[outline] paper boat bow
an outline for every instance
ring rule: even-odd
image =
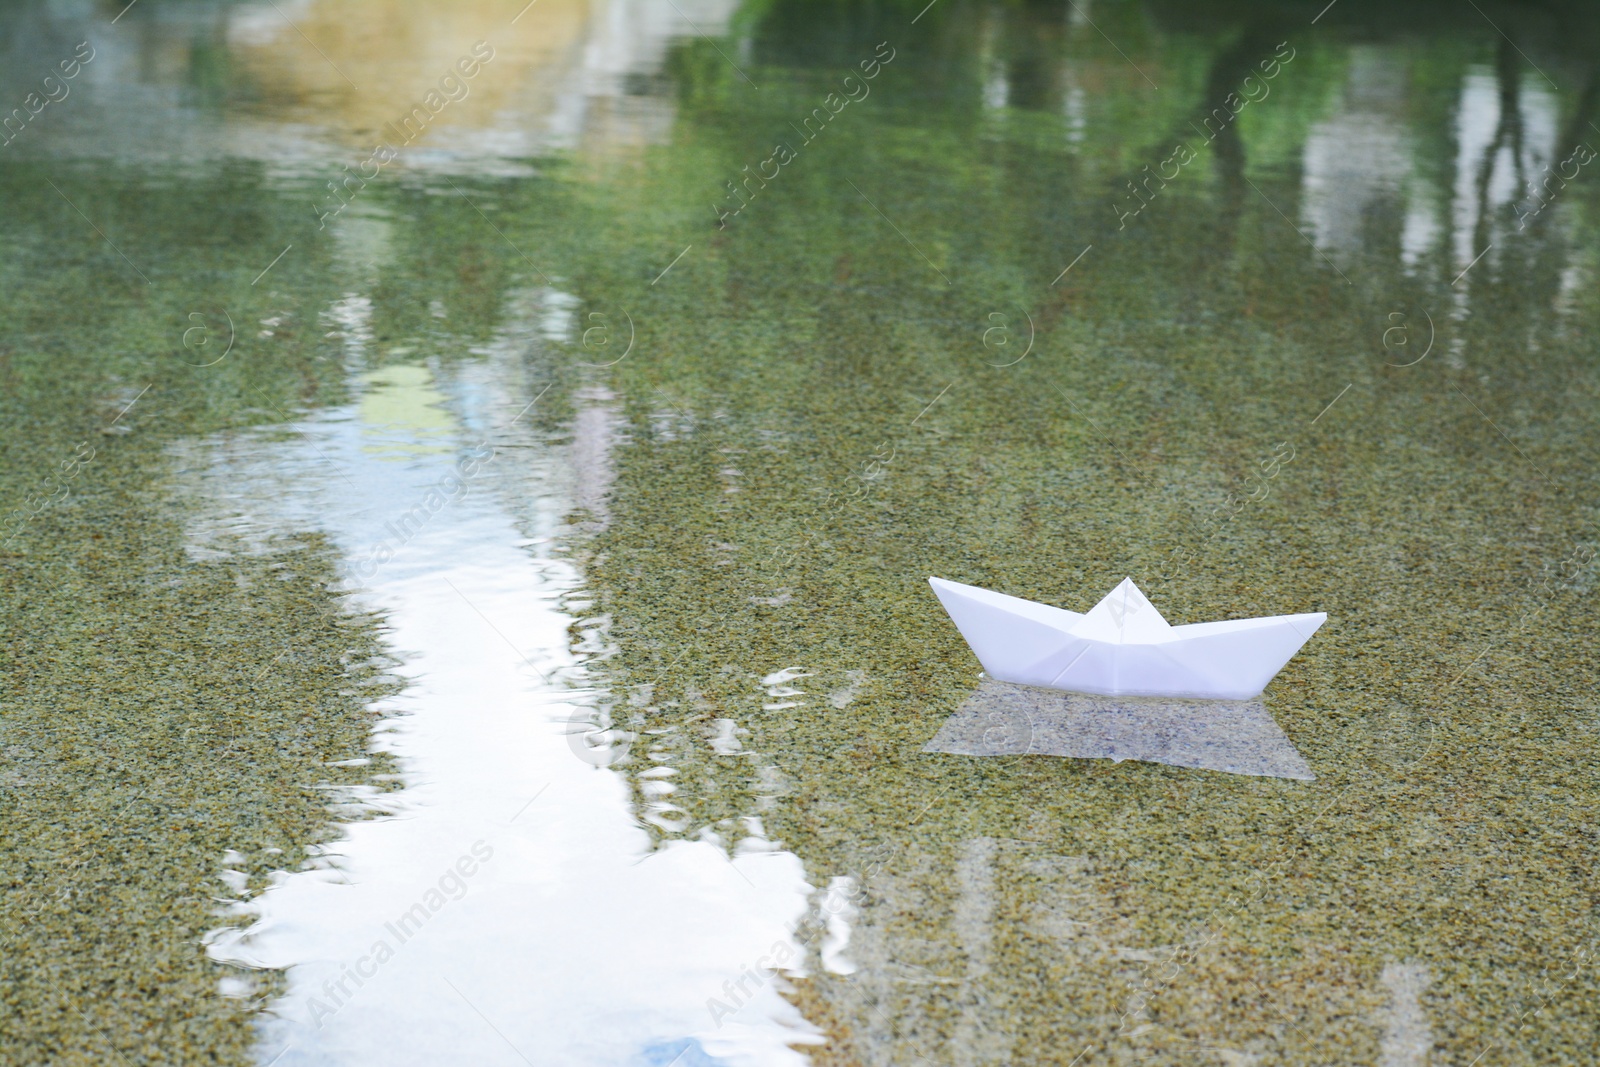
[[[942,604],[990,676],[1000,681],[1085,693],[1116,696],[1166,696],[1240,700],[1253,699],[1326,620],[1325,612],[1171,626],[1128,577],[1086,615],[934,577],[929,581]]]

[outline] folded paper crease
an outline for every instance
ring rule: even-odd
[[[1107,696],[1158,696],[1247,701],[1257,696],[1327,618],[1323,612],[1171,626],[1128,577],[1085,615],[933,576],[929,584],[990,677],[1009,683]]]

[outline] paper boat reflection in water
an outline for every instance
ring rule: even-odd
[[[1128,577],[1085,615],[935,577],[929,583],[990,677],[1010,683],[1107,696],[1159,696],[1235,700],[1252,700],[1326,620],[1325,612],[1171,626]]]
[[[1215,699],[1106,697],[1017,685],[986,677],[923,748],[926,752],[985,757],[1022,755],[1145,761],[1179,767],[1310,781],[1316,776],[1261,701],[1232,701]]]

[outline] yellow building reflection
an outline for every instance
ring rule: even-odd
[[[405,162],[415,165],[465,158],[523,159],[554,149],[660,143],[669,131],[673,112],[669,100],[638,94],[639,76],[658,72],[673,42],[701,34],[724,34],[739,0],[488,0],[446,5],[412,0],[303,0],[295,4],[271,2],[231,9],[226,32],[227,50],[277,126],[301,126],[354,151],[386,139],[398,149],[411,136]]]
[[[417,144],[447,143],[449,131],[488,132],[505,110],[554,112],[563,79],[581,60],[592,18],[589,0],[503,0],[440,4],[406,0],[305,0],[299,3],[271,3],[238,8],[227,29],[229,51],[277,117],[329,129],[353,145],[392,135],[386,130],[433,94],[435,112]]]

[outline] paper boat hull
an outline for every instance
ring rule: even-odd
[[[1084,615],[958,583],[932,578],[933,589],[989,676],[1004,682],[1098,695],[1250,700],[1258,695],[1327,618],[1323,612],[1167,627],[1138,639],[1107,639],[1071,633],[1074,627],[1082,628]]]

